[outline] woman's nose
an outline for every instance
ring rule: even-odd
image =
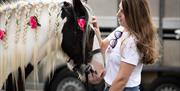
[[[116,15],[116,16],[120,18],[121,16],[119,10]]]
[[[117,17],[121,17],[120,10],[118,10],[118,12],[116,14]]]

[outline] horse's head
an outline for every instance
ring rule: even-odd
[[[64,1],[64,6],[62,8],[62,18],[67,17],[67,21],[65,23],[62,31],[63,35],[62,48],[68,55],[71,59],[73,59],[75,64],[79,65],[83,63],[85,63],[85,58],[87,50],[89,50],[93,49],[88,46],[92,46],[92,43],[89,43],[89,40],[85,38],[90,34],[88,33],[92,33],[94,32],[90,31],[87,29],[88,25],[88,16],[87,12],[85,8],[79,0],[73,0],[73,4],[72,4],[65,2]],[[88,39],[91,39],[91,41],[94,35],[93,33],[90,37],[92,37]],[[86,46],[85,42],[91,44],[87,46]]]
[[[94,50],[93,45],[93,44],[97,46],[98,46],[98,44],[94,44],[94,32],[90,26],[90,21],[89,23],[90,17],[89,19],[90,15],[88,9],[84,6],[80,0],[73,0],[73,3],[64,2],[64,4],[62,8],[62,13],[61,17],[64,18],[65,18],[66,16],[67,20],[64,25],[62,32],[63,33],[62,48],[65,53],[70,57],[69,62],[71,62],[72,61],[74,66],[73,69],[75,71],[81,72],[81,76],[84,72],[89,72],[87,71],[91,70],[88,65],[91,61],[94,54],[98,53],[101,51],[98,49]],[[97,59],[95,60],[99,60],[101,59]]]

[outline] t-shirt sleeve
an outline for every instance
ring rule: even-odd
[[[126,41],[123,42],[125,43],[123,48],[122,49],[121,61],[134,65],[137,65],[139,62],[140,58],[136,45],[135,39],[133,37],[129,37]]]

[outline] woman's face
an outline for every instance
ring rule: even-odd
[[[128,27],[127,26],[125,18],[124,13],[122,6],[122,1],[119,5],[119,9],[117,13],[117,16],[119,24],[124,27]]]

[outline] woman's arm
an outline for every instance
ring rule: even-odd
[[[109,91],[123,91],[124,88],[132,72],[135,67],[136,66],[122,61],[121,61],[119,70],[117,75],[111,86]]]
[[[102,51],[104,54],[107,47],[108,47],[109,41],[107,39],[103,39],[101,38],[101,34],[99,26],[97,23],[97,18],[94,16],[92,16],[92,22],[93,28],[97,37],[99,43]]]

